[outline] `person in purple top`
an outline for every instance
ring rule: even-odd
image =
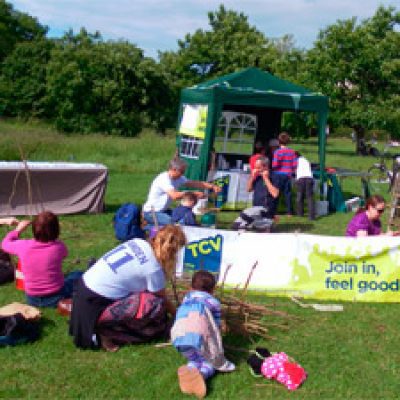
[[[360,237],[380,235],[397,236],[399,232],[394,232],[390,231],[386,233],[382,233],[380,217],[385,210],[385,202],[383,197],[379,195],[374,195],[367,199],[366,204],[364,208],[360,208],[350,221],[346,230],[346,236],[353,237]]]

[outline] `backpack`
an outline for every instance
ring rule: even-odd
[[[113,220],[114,224],[114,229],[115,235],[118,240],[122,242],[135,238],[144,238],[144,232],[141,228],[140,208],[132,203],[125,203],[117,210]]]
[[[11,282],[14,280],[15,270],[14,264],[12,262],[10,255],[2,250],[0,250],[0,284]]]
[[[21,313],[17,313],[9,316],[0,316],[0,347],[9,345],[12,346],[24,343],[31,342],[35,341],[39,337],[40,333],[39,326],[37,321],[33,321],[26,319]]]

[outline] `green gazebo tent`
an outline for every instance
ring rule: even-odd
[[[203,180],[207,178],[211,152],[214,146],[214,140],[218,124],[223,111],[230,111],[241,112],[256,115],[257,119],[257,130],[254,138],[254,142],[259,140],[265,143],[271,138],[276,137],[280,130],[282,113],[286,111],[298,112],[304,111],[317,113],[319,157],[320,170],[324,172],[325,162],[325,149],[326,141],[325,132],[328,110],[328,98],[322,94],[313,92],[305,88],[276,77],[271,74],[255,68],[248,68],[243,70],[201,83],[192,87],[186,88],[181,91],[177,143],[180,156],[188,162],[188,169],[186,175],[189,179],[199,179]]]

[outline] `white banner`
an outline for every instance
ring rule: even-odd
[[[226,272],[225,285],[231,287],[244,287],[253,265],[257,262],[248,287],[249,289],[262,290],[270,294],[285,295],[298,295],[309,298],[380,302],[400,302],[400,238],[383,236],[360,238],[334,237],[302,234],[269,234],[241,232],[191,227],[183,227],[189,243],[181,254],[177,271],[178,276],[189,274],[198,269],[205,269],[218,275],[220,284]]]

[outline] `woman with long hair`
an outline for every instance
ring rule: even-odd
[[[95,348],[101,345],[105,350],[114,351],[122,344],[142,342],[152,339],[166,332],[167,326],[167,312],[174,315],[176,307],[167,299],[165,290],[166,280],[174,275],[178,252],[186,243],[186,238],[180,226],[168,225],[158,231],[154,238],[150,242],[140,239],[133,239],[121,244],[104,255],[83,275],[76,288],[73,298],[72,313],[70,323],[70,333],[74,338],[75,345],[82,348]]]

